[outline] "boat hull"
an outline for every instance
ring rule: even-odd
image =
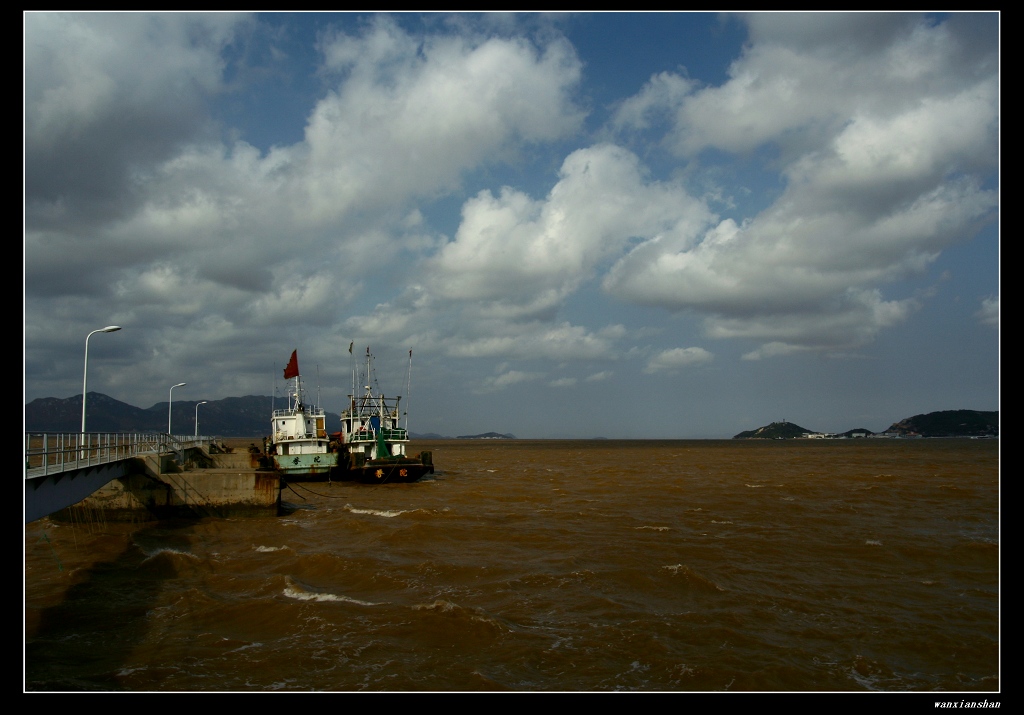
[[[401,460],[371,460],[360,467],[349,470],[353,478],[363,483],[379,484],[388,483],[402,483],[415,482],[428,473],[433,473],[433,466],[411,459]]]
[[[275,468],[284,478],[296,481],[306,480],[311,481],[328,480],[332,472],[338,465],[338,455],[333,453],[274,455],[273,459]]]
[[[391,458],[363,460],[360,454],[349,455],[349,459],[342,458],[339,462],[339,466],[333,477],[340,480],[353,480],[368,484],[403,483],[415,482],[425,475],[434,472],[431,452],[425,452],[412,457]]]

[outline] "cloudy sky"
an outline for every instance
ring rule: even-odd
[[[816,431],[879,430],[913,414],[949,409],[999,409],[999,14],[830,14],[146,14],[25,14],[24,181],[25,400],[80,394],[85,336],[111,323],[124,329],[89,341],[89,389],[144,408],[166,400],[173,383],[175,401],[283,393],[282,369],[295,348],[306,387],[331,411],[341,411],[352,382],[349,345],[373,351],[379,387],[405,396],[411,430],[451,435],[495,431],[530,437],[716,438],[784,419]]]

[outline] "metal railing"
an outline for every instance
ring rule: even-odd
[[[390,441],[408,441],[408,431],[403,428],[396,428],[394,429],[386,429],[380,430],[385,440]],[[376,441],[378,431],[368,429],[358,432],[350,433],[349,438],[349,442],[372,442]]]
[[[40,476],[109,463],[144,455],[174,452],[179,461],[184,461],[184,449],[208,446],[217,438],[204,436],[169,435],[157,433],[52,433],[25,433],[25,478]]]
[[[292,416],[296,414],[301,414],[314,417],[319,416],[325,416],[325,411],[322,407],[311,405],[302,405],[299,411],[289,408],[273,410],[272,418]]]

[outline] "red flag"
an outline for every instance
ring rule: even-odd
[[[299,376],[299,371],[297,359],[297,349],[292,354],[288,363],[284,370],[284,379],[288,379]]]

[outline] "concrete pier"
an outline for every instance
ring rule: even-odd
[[[281,483],[277,472],[259,468],[259,462],[247,453],[208,453],[204,450],[194,449],[187,451],[183,468],[168,456],[139,458],[134,473],[113,480],[73,506],[55,513],[51,517],[61,520],[112,521],[143,521],[176,518],[276,516],[279,512]]]

